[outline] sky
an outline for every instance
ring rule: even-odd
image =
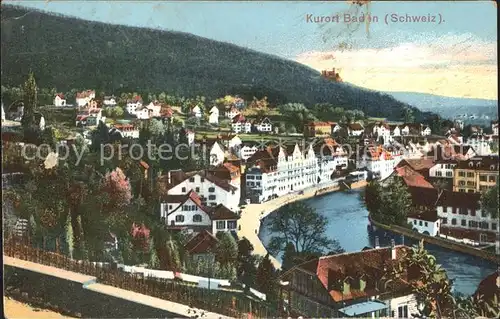
[[[174,2],[152,1],[7,1],[2,2],[16,4],[97,21],[186,32],[211,39],[230,43],[294,60],[319,70],[336,67],[345,81],[361,86],[382,91],[407,91],[457,97],[497,99],[497,24],[496,9],[492,1],[444,2],[372,2],[369,7],[352,5],[345,1],[327,2],[286,1],[266,2],[254,1],[242,2],[222,1],[216,2],[180,1]],[[347,16],[360,16],[363,12],[371,14],[372,23],[356,23],[345,20]],[[434,22],[411,21],[393,22],[396,18],[404,19],[420,16],[434,17]],[[315,23],[313,18],[330,17],[339,15],[338,22]]]

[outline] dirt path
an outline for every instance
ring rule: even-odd
[[[31,318],[44,319],[67,318],[74,318],[72,317],[64,316],[58,313],[48,310],[43,309],[35,308],[29,305],[15,300],[8,297],[4,297],[4,313],[6,318],[11,319],[25,319]]]

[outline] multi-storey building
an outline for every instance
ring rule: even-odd
[[[379,178],[382,180],[386,178],[392,174],[394,169],[398,163],[402,160],[403,156],[400,152],[396,151],[392,152],[387,149],[380,146],[370,146],[366,148],[366,152],[362,152],[359,156],[357,163],[358,169],[365,168],[372,173],[374,177]]]
[[[95,98],[95,91],[93,90],[88,90],[86,91],[80,92],[76,94],[76,103],[78,107],[83,107],[87,105],[91,100]]]
[[[133,125],[131,124],[116,124],[110,129],[110,133],[117,132],[123,137],[135,139],[139,139],[139,129]]]
[[[311,144],[303,153],[297,143],[295,145],[286,149],[280,146],[276,147],[267,147],[266,149],[258,151],[246,161],[253,167],[247,169],[246,178],[246,187],[249,197],[255,201],[261,202],[284,195],[291,192],[302,190],[317,183],[318,167],[318,163]]]
[[[240,114],[235,116],[232,120],[232,125],[231,123],[232,130],[233,132],[238,133],[250,133],[252,125],[251,122],[246,119],[243,115]]]
[[[132,98],[133,99],[128,99],[126,105],[126,112],[132,115],[136,115],[136,110],[141,107],[142,107],[143,101],[142,97],[138,95],[137,95]]]
[[[409,282],[418,279],[418,271],[411,268],[407,269],[401,277],[387,281],[387,271],[393,266],[400,263],[405,263],[405,253],[411,248],[404,246],[396,246],[391,247],[368,249],[358,252],[325,256],[302,263],[285,272],[281,277],[281,282],[286,283],[283,294],[285,298],[284,303],[291,313],[310,318],[331,318],[352,317],[379,318],[383,317],[408,318],[413,314],[418,312],[418,305],[416,297],[412,291]]]
[[[492,154],[491,145],[493,141],[492,137],[482,134],[473,134],[466,140],[466,145],[470,145],[473,148],[477,155],[483,156]]]
[[[257,132],[266,133],[272,132],[273,126],[270,120],[266,117],[260,121],[255,121],[254,124],[253,124]]]
[[[334,133],[334,128],[337,128],[337,131],[340,127],[334,122],[310,122],[304,126],[304,135],[312,137],[317,136],[326,136],[330,135]]]
[[[483,192],[486,190],[495,186],[499,176],[499,156],[477,156],[467,160],[458,162],[454,168],[453,187],[453,191],[458,192],[465,192],[476,193]]]
[[[476,244],[489,243],[495,243],[499,235],[499,231],[498,218],[494,218],[487,212],[481,209],[480,204],[481,194],[475,193],[466,193],[460,192],[442,191],[439,195],[436,204],[438,217],[441,218],[441,236],[448,236],[461,240],[466,239]]]

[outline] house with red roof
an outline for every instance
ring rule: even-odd
[[[206,230],[203,230],[189,240],[184,247],[186,252],[190,255],[191,261],[200,263],[201,262],[205,262],[206,264],[210,264],[215,262],[215,250],[217,246],[218,240],[212,233]]]
[[[66,99],[63,93],[57,93],[55,97],[54,98],[54,106],[59,107],[65,107],[66,105]]]
[[[382,180],[390,176],[393,172],[397,164],[401,161],[403,157],[401,153],[396,150],[393,150],[386,147],[378,146],[368,146],[363,148],[358,156],[357,165],[358,169],[364,168],[373,174],[373,176]]]
[[[240,112],[235,106],[232,106],[225,112],[225,116],[229,119],[234,119],[234,117],[240,114]]]
[[[93,90],[85,90],[87,91],[83,91],[76,94],[76,104],[78,108],[84,107],[93,99],[95,99],[95,91]]]
[[[204,207],[205,206],[209,206],[216,207],[219,203],[236,212],[239,212],[239,208],[241,193],[240,188],[232,185],[227,181],[203,171],[197,171],[186,173],[179,170],[173,170],[168,172],[158,180],[164,190],[169,195],[184,195],[188,193],[192,190],[199,195]]]
[[[143,100],[141,96],[139,95],[137,95],[130,99],[127,99],[126,106],[126,112],[132,115],[136,115],[136,112],[138,108],[142,107],[143,103]]]
[[[208,230],[214,235],[220,231],[236,231],[239,215],[228,208],[221,204],[214,206],[207,206],[207,201],[194,191],[190,190],[186,195],[167,195],[161,205],[161,217],[168,226],[179,228],[179,226],[193,232],[200,232],[204,230]]]
[[[360,123],[354,122],[356,123],[351,123],[347,125],[347,129],[349,136],[360,136],[362,135],[364,131],[364,127]]]
[[[232,118],[231,128],[232,126],[232,131],[236,133],[250,133],[251,131],[252,123],[246,119],[243,115],[239,114]]]
[[[416,297],[412,291],[409,282],[415,279],[415,272],[408,270],[399,278],[392,278],[388,280],[387,271],[401,262],[405,261],[406,251],[411,248],[404,246],[395,246],[389,247],[366,249],[359,252],[338,254],[313,259],[296,266],[284,273],[280,278],[282,282],[286,283],[287,295],[285,302],[291,312],[298,315],[310,318],[367,317],[372,318],[389,317],[408,318],[419,312]]]

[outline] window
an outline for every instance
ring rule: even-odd
[[[442,220],[442,224],[447,224],[447,218],[443,218]]]
[[[456,219],[454,217],[452,220],[452,225],[456,225],[457,223]]]
[[[489,229],[489,223],[485,222],[481,222],[479,225],[479,228],[484,229]]]
[[[172,210],[173,206],[172,205],[168,205],[168,209],[171,210]]]
[[[425,226],[427,227],[428,226],[428,222],[425,222]]]
[[[202,176],[201,178],[201,182],[202,184],[205,180]]]
[[[483,217],[487,217],[488,213],[484,210],[481,211],[481,216]]]
[[[496,182],[496,177],[494,176],[489,176],[489,181],[490,183],[495,182]]]
[[[237,222],[235,221],[227,221],[227,228],[231,230],[236,229],[237,226]]]
[[[422,226],[422,221],[419,221],[419,226]]]
[[[465,192],[465,189],[459,189],[459,192]]]
[[[441,177],[442,177],[442,172],[440,171],[436,171],[436,176]]]
[[[195,214],[193,217],[193,222],[202,222],[202,216],[199,214]]]
[[[195,190],[196,193],[199,193],[200,192],[200,188],[198,187],[196,187]]]
[[[460,177],[465,177],[465,172],[461,171],[458,173],[459,178]]]
[[[483,175],[482,174],[479,178],[480,181],[482,182],[486,182],[487,181],[487,177]]]
[[[399,306],[398,309],[398,318],[408,318],[408,306],[406,305],[402,306]]]
[[[474,177],[474,173],[472,172],[468,172],[467,175],[468,178],[473,178]]]
[[[466,220],[464,219],[461,220],[461,225],[464,226],[468,225],[467,224]]]
[[[413,222],[415,226],[417,223],[417,221],[415,220]]]
[[[465,186],[465,181],[459,181],[459,186]]]
[[[493,230],[497,230],[497,223],[492,223],[491,226],[492,231]]]
[[[248,175],[247,178],[247,180],[254,180],[254,176],[252,175]]]
[[[207,190],[212,193],[215,192],[215,188],[213,187],[211,187]]]
[[[211,200],[216,200],[216,195],[209,195],[208,199]]]
[[[452,177],[452,172],[446,172],[446,176],[448,177]]]
[[[225,221],[217,221],[216,224],[216,229],[225,229]]]
[[[256,176],[256,180],[262,180],[262,176]]]
[[[467,212],[467,209],[462,207],[460,208],[459,209],[459,214],[465,215],[469,214]]]
[[[195,183],[195,179],[196,178],[193,177],[189,178],[189,182],[193,183],[194,181]]]
[[[184,222],[184,216],[182,215],[178,215],[175,217],[175,221],[178,222]]]
[[[469,193],[474,193],[474,190],[473,189],[469,189],[468,192]]]
[[[467,181],[467,186],[473,186],[476,184],[472,181]]]
[[[183,186],[181,191],[184,193],[186,192],[186,188],[184,187]]]

